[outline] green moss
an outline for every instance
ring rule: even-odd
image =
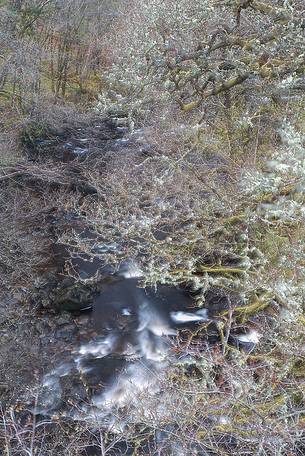
[[[20,139],[22,144],[28,147],[32,147],[37,139],[44,138],[46,138],[50,135],[48,135],[48,130],[47,126],[42,124],[38,122],[32,122],[24,128],[25,129],[21,132]]]

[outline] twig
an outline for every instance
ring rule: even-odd
[[[223,355],[225,355],[229,338],[232,325],[232,319],[233,311],[231,301],[229,296],[228,298],[229,303],[228,318],[228,322],[225,328],[225,333],[223,341],[222,352]]]

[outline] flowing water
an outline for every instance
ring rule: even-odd
[[[157,394],[165,377],[167,368],[174,359],[173,344],[180,328],[192,326],[208,319],[207,310],[197,306],[195,301],[186,290],[163,285],[152,288],[141,288],[141,273],[132,263],[120,270],[117,274],[113,274],[106,278],[101,291],[94,296],[91,315],[94,337],[79,346],[71,356],[71,360],[60,365],[44,377],[39,399],[35,409],[36,414],[53,414],[65,400],[62,384],[63,378],[78,372],[83,382],[91,393],[91,402],[80,404],[77,410],[67,412],[75,419],[89,419],[98,415],[103,422],[113,424],[114,412],[123,407],[137,406],[138,399],[144,394],[152,395]]]

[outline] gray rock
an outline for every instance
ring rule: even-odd
[[[67,339],[71,339],[73,335],[77,332],[77,328],[76,325],[72,324],[68,325],[65,325],[60,329],[56,331],[56,338],[62,339],[60,338]]]
[[[44,378],[40,393],[38,397],[37,404],[33,410],[33,414],[46,414],[56,409],[61,405],[62,389],[58,375],[47,374]]]
[[[75,283],[63,288],[58,289],[55,295],[54,299],[55,305],[58,310],[65,311],[76,311],[88,308],[92,301],[92,296],[93,292],[92,287],[79,284]]]
[[[65,325],[69,325],[71,323],[72,319],[71,315],[67,312],[63,312],[57,319],[56,317],[56,324],[59,326]]]

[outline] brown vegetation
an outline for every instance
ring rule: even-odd
[[[33,455],[85,455],[89,443],[97,454],[126,454],[126,445],[137,455],[259,455],[298,456],[304,454],[304,235],[304,65],[302,1],[256,0],[222,2],[173,0],[90,2],[82,0],[10,0],[0,2],[0,146],[0,283],[1,287],[0,322],[2,368],[0,383],[1,415],[0,440],[5,456]],[[172,350],[183,359],[192,358],[191,366],[181,362],[170,367],[160,395],[143,395],[137,404],[116,412],[125,429],[104,428],[97,419],[73,421],[59,415],[40,420],[31,412],[29,404],[36,401],[41,377],[64,349],[56,341],[40,345],[36,327],[45,317],[50,328],[56,324],[56,300],[67,277],[79,288],[94,286],[97,276],[83,279],[73,267],[73,258],[62,259],[60,274],[54,265],[54,244],[76,256],[81,253],[117,267],[126,258],[138,258],[144,271],[143,285],[159,283],[189,286],[200,304],[209,307],[214,320],[200,324],[195,331],[182,330]],[[117,251],[98,253],[92,250],[92,240],[79,235],[84,227],[107,241],[124,246]],[[253,330],[262,337],[249,351],[232,342],[237,333]],[[84,401],[91,401],[87,390]],[[76,414],[80,404],[73,403]]]

